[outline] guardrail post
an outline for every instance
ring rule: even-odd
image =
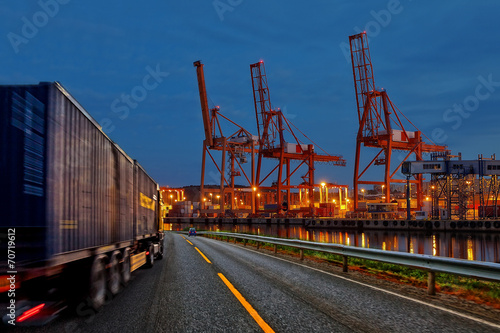
[[[256,248],[259,249],[260,249],[260,242],[257,241],[256,244]]]
[[[300,260],[303,260],[304,258],[304,250],[302,249],[300,249]]]
[[[428,295],[434,295],[436,294],[435,277],[435,272],[431,271],[428,271]]]
[[[343,259],[343,264],[342,269],[343,267],[343,272],[348,272],[348,256],[345,256],[344,254]]]
[[[277,244],[274,244],[274,252],[276,255],[278,247]]]
[[[246,247],[247,240],[245,239],[243,239],[243,245]]]
[[[235,238],[234,236],[234,244],[236,244],[237,240],[236,236]]]

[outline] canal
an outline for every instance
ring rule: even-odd
[[[193,226],[199,231],[225,231],[239,233],[249,233],[258,235],[296,239],[361,247],[428,255],[500,263],[500,233],[490,232],[475,232],[407,231],[375,230],[358,231],[354,230],[341,231],[324,228],[307,228],[303,226],[277,224],[254,225],[240,224],[236,225],[230,224],[180,223],[170,223],[165,225],[165,230],[181,231]]]

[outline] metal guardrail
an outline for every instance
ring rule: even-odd
[[[343,256],[343,271],[348,272],[347,258],[352,257],[376,261],[405,266],[426,271],[428,272],[428,294],[435,295],[435,273],[438,272],[498,282],[500,281],[500,264],[495,263],[440,257],[425,255],[365,248],[328,243],[323,243],[291,239],[269,237],[246,234],[219,232],[209,232],[199,231],[197,235],[209,235],[219,237],[227,237],[237,239],[257,241],[257,249],[261,243],[269,243],[275,245],[275,253],[278,245],[291,247],[300,249],[300,258],[303,259],[303,250],[310,250],[334,254]]]
[[[400,219],[394,220],[388,219],[344,218],[244,218],[212,217],[208,218],[192,217],[168,217],[163,219],[165,224],[174,223],[180,224],[217,225],[225,224],[236,225],[292,225],[301,226],[307,228],[328,228],[334,230],[340,230],[344,231],[348,229],[365,230],[389,230],[412,231],[460,232],[477,232],[500,233],[500,220],[425,220],[410,220]]]

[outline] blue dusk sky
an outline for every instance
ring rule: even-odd
[[[202,145],[204,134],[194,61],[203,60],[208,96],[223,114],[253,133],[257,134],[249,65],[261,59],[265,61],[272,105],[280,108],[295,125],[328,153],[343,156],[347,162],[347,167],[317,166],[316,180],[352,185],[356,135],[358,124],[348,37],[363,30],[368,33],[376,85],[385,88],[394,104],[425,134],[437,143],[448,145],[453,153],[461,152],[464,159],[476,159],[479,153],[488,156],[500,152],[499,110],[500,102],[500,1],[439,1],[421,0],[355,1],[351,0],[283,1],[240,0],[190,1],[144,0],[146,1],[0,0],[1,61],[0,84],[31,84],[43,81],[59,81],[103,127],[104,131],[132,157],[138,160],[159,184],[175,187],[200,184]],[[208,177],[207,183],[215,184],[215,177]],[[365,161],[372,155],[366,152]]]

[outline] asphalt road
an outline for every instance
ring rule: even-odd
[[[106,332],[309,332],[500,332],[500,325],[482,319],[478,319],[465,311],[446,309],[375,287],[351,280],[348,273],[333,274],[233,244],[200,237],[189,237],[167,232],[165,241],[166,255],[150,269],[141,269],[133,273],[133,281],[96,314],[83,303],[69,311],[47,326],[21,331],[69,333]]]

